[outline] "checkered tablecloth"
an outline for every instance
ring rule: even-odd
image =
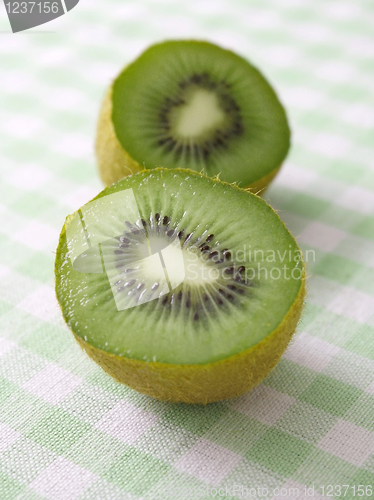
[[[304,498],[304,487],[313,497],[370,498],[370,485],[374,489],[374,8],[373,0],[190,0],[186,3],[169,0],[82,0],[75,9],[55,21],[21,34],[11,34],[3,5],[0,10],[0,499],[49,500],[165,499],[252,498],[282,499]],[[95,166],[93,142],[99,105],[107,85],[120,69],[151,43],[168,38],[204,38],[237,51],[257,65],[274,85],[288,111],[293,134],[292,149],[282,171],[265,195],[297,238],[308,260],[309,295],[297,337],[268,378],[252,392],[236,400],[203,407],[161,403],[116,383],[82,353],[63,321],[54,296],[53,264],[59,233],[65,217],[102,190]]]

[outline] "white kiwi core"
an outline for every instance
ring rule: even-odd
[[[171,120],[174,129],[177,135],[182,138],[200,138],[215,129],[221,126],[225,121],[226,116],[220,105],[218,97],[215,92],[211,92],[205,89],[197,88],[192,91],[188,97],[186,104],[173,108],[171,112]]]

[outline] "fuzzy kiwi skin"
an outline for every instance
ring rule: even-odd
[[[295,332],[303,309],[306,293],[305,261],[301,260],[303,268],[299,292],[287,313],[277,328],[259,343],[240,353],[231,356],[225,359],[205,364],[174,364],[142,361],[112,354],[94,347],[77,335],[71,330],[80,347],[115,380],[156,399],[169,402],[195,404],[206,404],[240,396],[249,391],[264,379],[278,362]],[[58,293],[59,267],[63,256],[59,255],[58,249],[66,236],[64,226],[61,232],[55,263],[55,283],[56,295],[65,321],[67,322]],[[196,172],[186,169],[175,169],[178,171],[196,175]],[[245,189],[226,182],[218,181],[242,191]],[[154,170],[163,170],[158,168]]]
[[[100,112],[97,126],[95,148],[99,171],[100,176],[105,185],[108,186],[128,175],[136,173],[142,169],[139,163],[132,159],[128,153],[123,149],[116,135],[112,120],[112,85],[104,97]]]
[[[108,89],[104,97],[99,114],[96,133],[95,149],[99,174],[105,186],[109,186],[115,182],[127,176],[138,172],[144,168],[127,153],[118,140],[112,121],[112,96],[113,84]],[[248,189],[252,192],[262,194],[280,170],[281,164],[277,168],[273,169],[270,173],[247,186],[240,186],[246,189]]]

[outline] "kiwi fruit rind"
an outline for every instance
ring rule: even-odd
[[[98,121],[96,141],[96,153],[100,175],[107,186],[129,174],[145,169],[159,167],[192,169],[212,177],[219,175],[221,180],[251,188],[255,193],[263,190],[277,173],[288,151],[290,144],[290,131],[285,111],[273,89],[261,73],[245,59],[230,51],[208,42],[188,40],[168,41],[151,46],[121,72],[109,87],[103,101]]]
[[[303,306],[305,290],[305,277],[303,260],[296,242],[276,213],[262,198],[235,186],[190,170],[176,169],[151,169],[128,176],[102,191],[97,197],[67,218],[60,236],[55,263],[56,291],[65,321],[86,353],[116,380],[160,400],[204,404],[238,396],[258,384],[276,364],[295,331]]]

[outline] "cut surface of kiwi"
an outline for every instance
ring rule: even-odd
[[[189,170],[154,169],[131,175],[105,189],[93,200],[67,219],[60,236],[55,266],[57,296],[65,319],[78,341],[88,354],[116,379],[142,392],[163,400],[205,403],[239,395],[257,384],[277,362],[294,332],[302,309],[304,293],[304,268],[300,251],[295,241],[272,208],[259,197],[237,187]]]
[[[230,51],[207,42],[193,41],[169,41],[151,46],[137,59],[123,70],[112,84],[104,100],[98,124],[96,147],[99,168],[103,181],[108,185],[133,172],[157,167],[187,168],[203,172],[210,176],[220,175],[221,181],[236,182],[242,187],[264,188],[276,174],[289,150],[290,132],[284,109],[272,88],[259,71],[246,60]]]

